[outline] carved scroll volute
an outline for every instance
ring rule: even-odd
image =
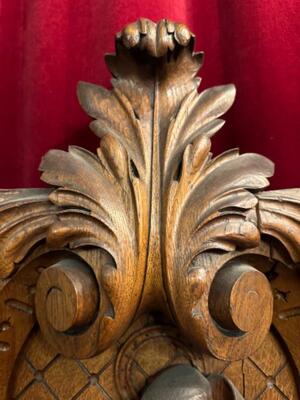
[[[94,351],[97,329],[100,325],[101,315],[98,311],[101,294],[97,280],[91,268],[82,261],[72,258],[65,258],[43,270],[36,286],[35,305],[36,316],[42,331],[49,343],[61,353],[73,357],[82,358]]]
[[[36,304],[38,321],[44,334],[57,350],[69,357],[88,357],[104,350],[122,336],[134,318],[140,305],[141,310],[156,308],[168,309],[165,293],[163,289],[161,266],[161,182],[160,143],[172,117],[186,94],[197,88],[198,82],[195,76],[203,55],[192,55],[190,46],[192,35],[184,25],[163,21],[157,25],[147,20],[142,20],[124,30],[116,39],[116,55],[107,56],[107,63],[114,77],[112,81],[114,88],[110,91],[92,84],[80,83],[78,91],[79,101],[85,110],[96,120],[90,126],[101,139],[101,146],[95,155],[81,148],[70,146],[69,151],[51,150],[43,159],[40,166],[42,173],[41,180],[53,186],[54,190],[27,190],[3,192],[1,199],[1,229],[0,233],[2,266],[0,272],[0,277],[9,280],[32,251],[37,255],[60,249],[66,249],[82,258],[82,250],[86,256],[79,267],[68,258],[60,265],[54,264],[41,274],[37,283]],[[98,292],[92,300],[82,299],[75,271],[83,278],[85,287],[93,287],[92,292]],[[50,315],[57,308],[65,308],[61,312],[62,320]],[[82,315],[81,307],[87,307],[87,315]]]
[[[202,53],[193,53],[194,36],[183,26],[174,26],[167,21],[162,21],[156,26],[147,21],[140,21],[123,29],[118,41],[132,50],[132,54],[139,54],[147,62],[127,69],[130,80],[125,86],[122,79],[123,65],[127,60],[121,50],[119,57],[109,59],[109,64],[116,79],[113,83],[115,88],[121,88],[129,99],[141,124],[151,122],[149,134],[150,142],[147,152],[150,156],[151,175],[149,180],[150,194],[150,226],[146,281],[143,301],[150,299],[152,307],[164,308],[162,302],[165,289],[170,311],[187,338],[199,348],[210,352],[219,358],[238,359],[246,356],[257,348],[268,331],[272,317],[272,294],[266,277],[248,265],[237,265],[233,262],[225,266],[233,256],[227,256],[235,250],[256,247],[261,242],[256,210],[258,200],[253,192],[265,188],[268,184],[268,179],[273,173],[273,164],[264,157],[254,154],[239,155],[237,150],[229,151],[212,160],[210,139],[225,123],[219,117],[227,111],[234,101],[235,89],[233,85],[220,86],[198,93],[198,80],[194,77],[202,62]],[[153,103],[149,114],[145,113],[149,88],[144,82],[152,82]],[[222,307],[214,306],[215,298],[220,287]],[[133,89],[139,88],[139,101],[137,101]],[[244,316],[245,312],[254,317],[248,320]],[[143,83],[136,79],[143,73]],[[258,307],[264,311],[257,317]],[[185,38],[174,42],[172,32],[175,38]],[[162,270],[163,283],[159,280]],[[151,64],[150,76],[147,68]],[[219,251],[226,253],[222,258]],[[236,310],[232,307],[237,302]],[[91,125],[97,127],[97,122]]]
[[[0,288],[13,287],[15,276],[35,258],[63,250],[63,257],[47,264],[47,268],[34,277],[36,315],[44,335],[58,351],[69,357],[86,358],[105,350],[122,336],[137,315],[146,311],[159,310],[177,324],[186,339],[198,348],[223,359],[240,359],[255,351],[268,331],[272,317],[272,296],[266,277],[252,267],[250,259],[239,257],[254,248],[260,254],[261,242],[273,236],[285,246],[294,262],[300,259],[299,211],[300,191],[260,192],[268,186],[268,179],[273,173],[273,163],[258,154],[241,154],[235,149],[213,158],[211,152],[211,138],[225,123],[220,117],[231,107],[235,97],[234,85],[218,86],[198,93],[199,80],[196,76],[203,61],[203,53],[193,53],[194,35],[183,25],[164,20],[156,24],[144,18],[124,28],[116,39],[116,54],[106,56],[106,62],[113,76],[111,90],[87,83],[80,83],[78,89],[79,103],[94,120],[90,127],[102,140],[96,155],[72,145],[68,151],[52,150],[43,158],[40,168],[43,180],[54,189],[3,191],[0,195]],[[9,314],[5,304],[3,314],[6,319]],[[20,348],[24,340],[23,336],[18,343]],[[28,330],[33,322],[33,316],[28,324]],[[278,224],[279,214],[284,222]]]
[[[148,182],[150,189],[150,221],[148,242],[147,273],[143,294],[142,305],[164,309],[165,293],[170,311],[187,338],[193,342],[199,349],[208,351],[218,358],[229,359],[240,359],[254,352],[262,342],[271,325],[273,302],[271,289],[265,276],[246,262],[234,261],[241,253],[246,254],[248,249],[258,247],[262,241],[261,233],[272,234],[285,245],[294,259],[293,249],[300,243],[295,232],[289,230],[293,222],[289,212],[287,232],[261,207],[267,204],[257,192],[268,186],[268,178],[273,175],[274,169],[272,162],[257,154],[240,154],[236,149],[226,152],[215,158],[210,153],[210,139],[225,123],[219,117],[227,111],[234,101],[235,89],[233,85],[220,86],[198,93],[195,75],[202,62],[202,53],[193,53],[194,37],[184,26],[161,21],[157,26],[149,21],[141,20],[125,28],[119,36],[116,47],[121,51],[116,58],[107,58],[111,69],[116,78],[113,82],[115,89],[119,87],[130,101],[138,119],[144,127],[150,121],[149,163],[151,174]],[[139,57],[138,67],[129,63],[127,73],[128,82],[124,86],[122,61],[128,61],[122,50],[123,45]],[[290,200],[295,206],[295,210],[298,214],[299,195]],[[154,99],[149,113],[145,112],[149,103],[149,98]],[[138,102],[133,91],[139,88]],[[97,122],[92,124],[97,134]]]

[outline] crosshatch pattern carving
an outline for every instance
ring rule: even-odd
[[[235,99],[235,87],[231,84],[198,91],[200,79],[196,76],[203,62],[203,53],[194,53],[195,36],[184,25],[165,20],[156,23],[143,18],[125,27],[116,37],[116,52],[105,57],[113,77],[111,91],[93,84],[81,82],[77,88],[80,105],[93,118],[90,127],[102,140],[95,154],[73,145],[67,151],[51,150],[43,157],[40,167],[42,180],[51,186],[47,189],[26,189],[0,191],[0,399],[43,398],[69,399],[86,398],[136,399],[145,385],[153,388],[152,376],[169,365],[188,362],[198,369],[199,388],[205,395],[233,400],[296,398],[294,374],[299,377],[300,366],[299,335],[300,189],[266,191],[275,166],[266,157],[252,153],[240,154],[237,148],[215,156],[211,152],[211,139],[224,125],[223,117]],[[270,333],[272,323],[277,335]]]
[[[54,399],[65,400],[86,399],[117,400],[122,398],[116,389],[118,385],[125,398],[133,393],[139,393],[158,371],[172,365],[189,363],[195,366],[204,373],[214,373],[223,374],[232,381],[247,400],[270,399],[297,400],[297,393],[295,377],[291,367],[282,347],[274,334],[269,333],[261,347],[252,356],[240,361],[228,362],[219,360],[207,355],[202,356],[191,353],[180,340],[180,336],[173,327],[153,325],[153,319],[144,317],[133,326],[131,330],[122,341],[100,355],[87,360],[73,360],[67,359],[50,349],[40,332],[35,333],[25,347],[16,368],[14,382],[14,399],[39,399]]]

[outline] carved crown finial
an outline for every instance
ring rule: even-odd
[[[135,49],[144,50],[154,57],[161,57],[174,50],[177,45],[184,47],[188,45],[194,37],[193,33],[185,25],[180,23],[176,23],[166,19],[161,20],[157,24],[148,19],[142,18],[141,19],[133,23],[127,25],[121,32],[117,34],[116,40],[121,42],[128,49]]]

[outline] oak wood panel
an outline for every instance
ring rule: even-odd
[[[231,84],[198,91],[200,80],[196,75],[203,62],[203,53],[193,52],[195,37],[186,26],[166,20],[155,23],[146,19],[140,19],[124,28],[116,37],[116,53],[105,56],[113,77],[111,91],[90,83],[79,82],[78,98],[82,107],[92,118],[91,129],[102,140],[95,154],[73,145],[67,151],[51,150],[43,157],[40,167],[42,180],[50,185],[49,189],[2,190],[0,197],[0,399],[22,398],[86,399],[90,398],[133,399],[143,396],[145,386],[154,391],[163,379],[174,378],[163,370],[176,364],[190,364],[187,376],[196,376],[199,391],[208,398],[296,399],[300,365],[299,289],[300,231],[300,189],[266,191],[274,169],[273,163],[261,155],[230,150],[216,157],[211,154],[211,138],[225,124],[221,116],[233,105],[236,89]],[[272,320],[275,333],[270,333]]]

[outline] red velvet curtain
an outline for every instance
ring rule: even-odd
[[[42,155],[50,148],[66,149],[68,144],[77,144],[94,150],[98,141],[87,128],[89,119],[80,108],[76,98],[76,84],[79,79],[109,86],[110,77],[103,60],[103,54],[114,50],[114,34],[126,24],[144,16],[156,21],[165,17],[188,24],[197,36],[196,49],[206,51],[205,64],[200,73],[203,78],[202,89],[209,86],[232,82],[238,87],[236,103],[227,115],[227,123],[214,139],[214,153],[239,145],[242,151],[259,152],[271,158],[277,165],[275,176],[272,181],[272,187],[300,187],[300,161],[299,157],[300,111],[299,103],[300,87],[299,69],[300,65],[300,0],[82,0],[0,0],[1,23],[0,52],[0,133],[0,187],[18,187],[41,186],[37,169]]]

